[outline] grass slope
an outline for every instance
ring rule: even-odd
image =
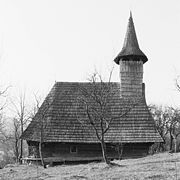
[[[8,166],[4,169],[0,169],[0,180],[34,180],[38,179],[38,180],[42,179],[51,180],[85,180],[89,179],[96,180],[111,180],[109,179],[118,180],[139,180],[143,179],[148,180],[148,179],[159,180],[165,179],[174,180],[180,179],[180,153],[174,154],[165,153],[161,153],[143,158],[135,159],[131,159],[119,161],[113,161],[114,165],[108,166],[104,163],[95,163],[72,165],[63,165],[51,167],[44,169],[42,167],[34,165],[16,165]]]

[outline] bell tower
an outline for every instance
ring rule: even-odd
[[[123,47],[121,51],[118,55],[114,60],[120,67],[120,89],[121,97],[126,98],[130,98],[139,97],[143,96],[143,90],[142,86],[143,80],[143,64],[148,61],[148,60],[145,54],[140,50],[136,34],[132,16],[131,11],[130,14],[129,21],[128,23],[126,35],[124,41]]]

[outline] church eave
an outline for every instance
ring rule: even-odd
[[[139,60],[138,61],[142,60],[144,64],[145,63],[148,61],[148,57],[147,59],[146,55],[142,54],[143,55],[137,55],[133,53],[128,53],[130,54],[119,54],[114,60],[116,64],[119,64],[119,61],[122,60],[129,60],[130,59],[135,61]]]

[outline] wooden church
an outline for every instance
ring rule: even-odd
[[[141,157],[147,155],[150,146],[156,142],[162,142],[162,138],[156,130],[154,121],[147,107],[145,96],[145,87],[143,83],[143,66],[148,60],[145,54],[140,50],[137,39],[132,16],[130,15],[126,34],[123,47],[121,51],[114,60],[119,67],[120,71],[120,82],[111,82],[114,92],[115,92],[109,103],[109,115],[118,117],[128,108],[132,109],[124,116],[120,118],[116,118],[111,124],[110,128],[105,135],[105,141],[107,148],[107,153],[109,158],[114,159],[119,157],[117,150],[114,146],[116,144],[124,144],[123,149],[122,158],[126,158]],[[42,154],[46,161],[60,162],[63,161],[80,161],[101,160],[102,158],[101,146],[92,127],[84,126],[77,120],[77,110],[76,106],[77,98],[81,93],[79,89],[81,88],[88,88],[91,84],[82,82],[56,82],[35,116],[32,121],[22,135],[21,138],[27,141],[29,152],[29,157],[39,157],[39,142],[42,141]],[[84,116],[80,118],[85,119],[88,117]],[[45,122],[43,126],[40,122]]]

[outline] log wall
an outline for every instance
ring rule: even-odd
[[[102,159],[101,145],[96,143],[92,144],[84,143],[44,143],[42,146],[42,153],[44,158],[48,158],[50,157],[55,158],[59,158],[60,160],[67,161],[76,161],[93,160]],[[124,145],[123,150],[122,159],[129,158],[134,158],[146,156],[148,153],[149,148],[151,144],[152,143],[130,143]],[[115,145],[109,144],[107,144],[107,149],[108,157],[112,159],[117,159],[119,158],[119,154]],[[38,143],[34,142],[29,142],[29,156],[34,157],[39,157],[38,147]],[[73,147],[74,145],[77,149],[77,152],[71,152],[71,147]]]

